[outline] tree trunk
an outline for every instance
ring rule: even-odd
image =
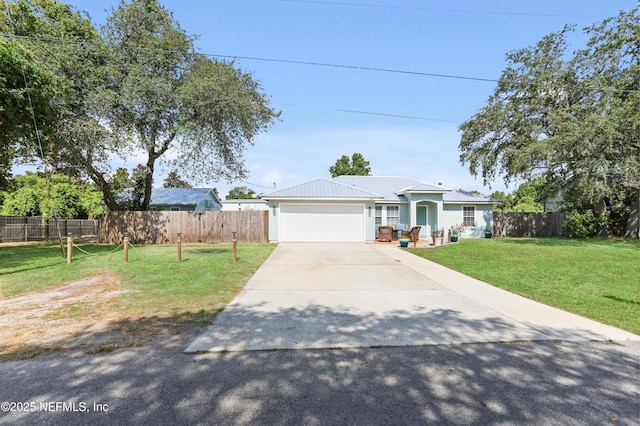
[[[146,165],[145,185],[144,192],[144,196],[143,203],[140,210],[148,211],[150,205],[152,192],[153,180],[154,166],[155,160],[154,156],[150,155]]]
[[[628,219],[624,236],[628,238],[640,238],[640,190],[637,199],[632,203],[631,208],[630,214]]]
[[[600,215],[608,213],[607,212],[607,205],[604,198],[600,198],[598,202],[596,203],[595,208],[595,212]],[[609,235],[609,230],[608,226],[607,226],[603,228],[598,232],[598,236],[603,237],[608,237]]]

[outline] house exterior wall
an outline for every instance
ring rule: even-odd
[[[200,201],[195,208],[196,211],[221,211],[221,205],[217,199],[212,191],[208,192]]]
[[[488,224],[493,229],[493,205],[463,204],[444,204],[442,216],[442,226],[446,231],[455,225],[459,225],[463,223],[463,207],[467,206],[471,206],[475,207],[475,213],[474,217],[476,226],[467,228],[461,235],[465,237],[483,237],[485,228]]]
[[[257,199],[234,199],[230,200],[225,200],[221,202],[221,211],[256,211],[264,211],[269,209],[269,205],[266,201]]]

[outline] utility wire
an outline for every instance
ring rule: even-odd
[[[339,68],[368,71],[373,71],[414,75],[443,78],[490,82],[498,82],[498,79],[493,79],[478,77],[464,76],[416,71],[377,67],[371,67],[354,65],[307,61],[247,56],[231,55],[211,53],[194,52],[193,55],[199,55],[218,58],[247,60],[304,65]],[[88,44],[93,42],[79,41],[72,41],[53,38],[48,38],[29,36],[21,36],[13,34],[4,33],[0,33],[0,35],[9,38],[58,43],[81,44]],[[143,50],[167,53],[185,53],[180,51],[134,46],[126,46],[127,49]]]
[[[275,182],[273,187],[256,184],[247,181],[241,180],[239,180],[239,182],[250,185],[251,186],[263,188],[270,189],[275,189]]]
[[[459,121],[440,119],[431,118],[414,116],[400,115],[393,114],[364,111],[344,109],[332,109],[335,111],[351,113],[370,115],[382,116],[399,118],[408,119],[428,121],[444,122],[460,124],[461,122]]]
[[[372,71],[413,75],[430,77],[456,79],[471,81],[476,81],[497,83],[501,80],[480,77],[464,76],[416,71],[376,67],[370,67],[353,65],[283,59],[246,56],[217,54],[213,53],[194,52],[193,55],[200,55],[214,58],[237,59],[281,63],[338,68],[368,71]],[[59,39],[28,36],[19,36],[14,34],[4,33],[0,33],[0,35],[9,38],[49,42],[77,44],[91,44],[94,42],[80,41],[72,41]],[[639,93],[640,90],[631,90],[608,88],[592,87],[588,90],[608,92],[627,93]],[[172,53],[184,53],[179,51],[163,49],[134,46],[125,46],[129,49],[144,50],[155,52]],[[294,1],[292,0],[280,0],[283,1]]]
[[[443,78],[457,79],[490,82],[497,82],[500,80],[485,78],[433,73],[385,68],[360,66],[352,65],[327,63],[308,61],[290,60],[270,58],[231,55],[213,54],[204,54],[207,56],[211,56],[221,58],[237,59],[261,61],[305,65],[340,68],[348,69],[394,73]]]

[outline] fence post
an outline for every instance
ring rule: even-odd
[[[127,263],[128,261],[128,252],[129,236],[127,231],[126,233],[125,231],[123,240],[124,252],[124,262]]]
[[[67,262],[69,265],[72,261],[72,242],[73,238],[71,233],[68,233],[67,240]]]
[[[237,258],[237,242],[236,235],[237,231],[232,231],[233,236],[232,243],[233,248],[232,251],[233,262],[235,263]]]
[[[181,262],[181,232],[177,233],[177,238],[178,256],[178,261]]]

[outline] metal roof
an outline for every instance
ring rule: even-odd
[[[321,178],[300,184],[262,195],[263,199],[298,198],[331,199],[380,199],[384,197],[380,194],[340,183]]]
[[[497,199],[486,197],[461,190],[453,190],[447,187],[398,176],[340,176],[330,180],[321,178],[263,195],[262,199],[279,199],[283,198],[296,199],[373,199],[388,202],[405,202],[404,194],[421,192],[442,193],[444,203],[494,204],[501,203]]]
[[[502,202],[497,199],[476,194],[467,191],[461,190],[455,190],[451,192],[443,195],[443,201],[446,203],[464,203],[477,204],[481,203],[490,204],[499,204]]]
[[[385,201],[395,202],[406,201],[399,196],[408,192],[436,192],[441,193],[451,191],[451,189],[443,186],[428,183],[404,177],[394,176],[340,176],[333,179],[333,181],[383,195]]]

